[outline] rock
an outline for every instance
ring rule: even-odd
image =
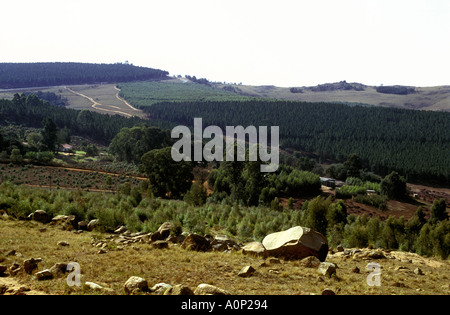
[[[242,249],[242,253],[246,255],[254,256],[259,257],[263,257],[263,258],[267,256],[267,253],[265,248],[263,244],[259,242],[249,242],[251,243],[247,243]]]
[[[337,251],[340,252],[344,252],[344,249],[342,245],[338,245],[336,248]]]
[[[336,295],[334,291],[330,289],[326,289],[322,291],[321,295]]]
[[[9,268],[9,272],[11,276],[15,276],[16,274],[22,270],[23,270],[21,266],[18,263],[14,262]]]
[[[414,269],[414,273],[417,275],[424,275],[423,271],[419,268],[418,267]]]
[[[248,277],[252,276],[255,271],[256,271],[253,267],[249,265],[244,267],[239,271],[238,276],[243,277]]]
[[[125,226],[121,226],[115,230],[114,233],[119,234],[121,234],[127,231],[128,231]]]
[[[103,289],[103,287],[95,283],[91,282],[85,282],[85,286],[92,290],[98,291]]]
[[[23,264],[24,271],[28,274],[32,274],[33,271],[38,268],[38,263],[34,258],[30,258],[30,259],[25,260]]]
[[[313,256],[309,256],[305,258],[304,257],[301,261],[300,259],[300,265],[307,268],[317,268],[320,264],[321,263],[319,259],[317,257]]]
[[[126,281],[124,285],[124,289],[127,294],[136,294],[148,291],[148,284],[146,280],[140,277],[134,276],[132,276]]]
[[[55,225],[60,225],[62,230],[70,230],[77,229],[78,227],[78,223],[76,217],[73,215],[58,215],[54,217],[53,217],[50,223],[50,224]]]
[[[332,263],[328,262],[321,262],[318,268],[318,272],[323,275],[326,276],[330,277],[334,274],[336,273],[336,265]]]
[[[399,266],[394,269],[396,271],[409,271],[409,268],[404,266]]]
[[[6,251],[5,256],[14,256],[16,254],[16,250],[11,250],[7,252]]]
[[[169,242],[178,244],[182,244],[186,237],[187,236],[182,235],[181,233],[180,235],[174,236],[175,235],[170,235],[166,240]]]
[[[281,264],[281,263],[280,259],[273,257],[271,258],[269,258],[269,263],[272,264]]]
[[[165,222],[159,227],[157,231],[150,236],[151,241],[155,241],[164,240],[169,237],[171,232],[175,227],[175,226],[173,223],[169,222]]]
[[[381,250],[376,250],[374,251],[370,251],[367,255],[368,258],[375,259],[382,259],[386,258],[384,254]]]
[[[93,231],[98,225],[99,220],[97,219],[93,219],[92,221],[91,219],[87,225],[87,231]]]
[[[171,287],[166,290],[165,289],[164,295],[194,295],[194,292],[188,287],[184,285],[180,284],[176,285]]]
[[[238,244],[233,240],[230,238],[226,236],[215,236],[215,237],[210,243],[213,249],[214,250],[219,251],[223,251],[230,250],[236,248],[238,248]]]
[[[156,241],[152,243],[151,242],[151,247],[157,249],[164,249],[168,248],[168,242],[163,240],[160,240]]]
[[[47,269],[44,270],[39,272],[38,271],[35,275],[37,280],[40,281],[53,279],[53,275],[51,271]]]
[[[56,263],[49,269],[52,274],[56,277],[60,277],[64,276],[67,270],[67,263]]]
[[[185,239],[181,245],[182,248],[185,249],[197,251],[208,251],[210,248],[210,243],[206,238],[195,233],[190,233]]]
[[[47,212],[43,210],[36,210],[29,216],[32,220],[43,223],[49,223],[51,220],[52,219],[48,213],[47,215]]]
[[[316,256],[321,261],[325,261],[328,251],[328,243],[326,238],[321,234],[309,228],[297,226],[287,230],[270,234],[265,237],[262,243],[266,250],[269,256],[282,257],[286,259],[301,259],[310,256]]]
[[[65,241],[60,241],[56,244],[59,246],[69,246],[69,243]]]
[[[78,228],[78,230],[87,231],[87,229],[88,223],[85,221],[79,221],[77,226]]]
[[[8,267],[4,265],[0,265],[0,275],[3,275],[7,269]]]
[[[352,270],[353,273],[355,273],[359,274],[360,272],[360,270],[356,265]]]
[[[157,283],[159,284],[155,284],[150,290],[152,292],[158,295],[165,295],[166,290],[168,290],[172,288],[173,287],[169,284],[163,283]]]
[[[58,215],[54,217],[51,220],[52,223],[56,223],[58,222],[67,220],[68,216],[66,215]]]
[[[104,254],[108,252],[104,249],[104,248],[100,248],[96,253],[97,254]]]
[[[194,293],[196,295],[229,295],[231,294],[227,291],[212,285],[206,284],[199,284],[195,290]]]

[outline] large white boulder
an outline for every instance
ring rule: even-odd
[[[325,261],[328,251],[328,243],[326,238],[320,233],[308,228],[299,226],[295,226],[287,230],[273,233],[266,236],[262,242],[267,254],[270,256],[280,257],[286,259],[302,259],[309,256],[315,256],[321,261]]]

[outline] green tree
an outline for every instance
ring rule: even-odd
[[[326,199],[324,197],[318,196],[309,202],[308,206],[305,212],[304,217],[305,226],[311,228],[316,231],[326,235],[327,228],[328,224],[327,215],[329,208],[331,204],[331,196]]]
[[[16,148],[11,151],[11,153],[10,158],[11,162],[16,163],[21,163],[23,161],[23,157],[19,149]]]
[[[200,183],[196,182],[193,182],[190,189],[184,196],[184,201],[191,205],[198,206],[205,204],[207,196],[207,193],[205,188]]]
[[[42,138],[42,142],[44,146],[45,150],[53,152],[57,151],[58,140],[57,127],[53,120],[51,118],[47,118],[42,122],[43,126],[43,130],[41,132]]]
[[[360,177],[360,171],[362,168],[362,164],[359,157],[355,154],[350,154],[347,159],[344,163],[344,166],[347,170],[347,177]]]
[[[445,199],[441,199],[439,200],[434,200],[433,204],[431,208],[430,217],[430,223],[434,224],[435,223],[448,219],[448,214],[446,210],[446,204]]]
[[[405,197],[407,191],[406,180],[402,177],[396,172],[394,171],[383,179],[380,184],[380,190],[381,194],[385,195],[392,199],[401,199]]]
[[[193,178],[192,169],[193,171],[193,166],[192,162],[183,161],[175,162],[172,158],[170,146],[165,148],[152,150],[144,154],[142,157],[141,169],[147,174],[151,185],[153,194],[158,197],[164,197],[179,198],[190,188]]]

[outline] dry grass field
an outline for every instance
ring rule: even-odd
[[[243,94],[254,96],[285,99],[300,101],[315,102],[338,102],[367,104],[371,105],[387,107],[392,107],[408,109],[443,111],[450,111],[450,86],[424,87],[416,87],[416,93],[405,95],[399,95],[378,93],[374,87],[367,86],[364,91],[357,91],[351,90],[347,91],[343,90],[315,92],[303,88],[303,93],[291,93],[290,88],[270,86],[237,86]]]
[[[172,244],[166,249],[154,249],[151,244],[141,242],[120,246],[114,240],[118,237],[113,234],[102,234],[94,231],[77,234],[70,231],[64,231],[57,226],[47,225],[33,221],[19,221],[1,216],[0,223],[0,266],[10,266],[15,262],[21,264],[28,258],[41,258],[37,269],[31,276],[22,271],[13,276],[6,272],[0,279],[0,288],[3,288],[3,294],[37,294],[56,295],[79,294],[124,295],[124,282],[131,276],[138,276],[147,280],[149,287],[161,282],[173,285],[182,284],[194,290],[200,283],[208,283],[228,291],[234,295],[299,295],[320,294],[327,288],[339,295],[449,295],[450,262],[441,260],[421,257],[415,254],[399,252],[384,252],[386,258],[376,259],[360,256],[346,256],[341,252],[328,255],[326,261],[337,264],[336,274],[330,277],[319,274],[316,268],[306,268],[300,260],[294,261],[275,260],[246,256],[241,251],[223,252],[196,252],[183,249],[178,245]],[[35,272],[51,268],[55,263],[78,262],[81,268],[81,287],[69,287],[66,280],[67,275],[49,280],[36,281]],[[367,280],[371,271],[366,269],[370,262],[376,262],[381,266],[380,286],[369,286]],[[251,277],[243,278],[238,276],[238,272],[249,264],[257,270]],[[93,282],[103,287],[101,291],[94,291],[86,286],[84,282]],[[99,254],[99,248],[92,245],[101,240],[108,244],[104,247],[105,253]],[[68,242],[67,246],[57,245],[61,241]],[[416,268],[420,268],[423,274],[418,274]]]

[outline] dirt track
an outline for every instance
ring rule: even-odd
[[[88,100],[92,103],[91,107],[97,110],[108,112],[108,113],[124,115],[128,117],[132,117],[134,116],[130,114],[119,110],[122,108],[115,106],[111,105],[107,105],[99,103],[92,98],[84,94],[75,91],[67,87],[64,87],[66,90],[72,93],[82,97]],[[139,110],[135,108],[123,99],[121,98],[120,97],[118,92],[115,97],[122,102],[128,107],[136,111],[140,111]],[[120,91],[120,90],[115,87],[116,90]]]

